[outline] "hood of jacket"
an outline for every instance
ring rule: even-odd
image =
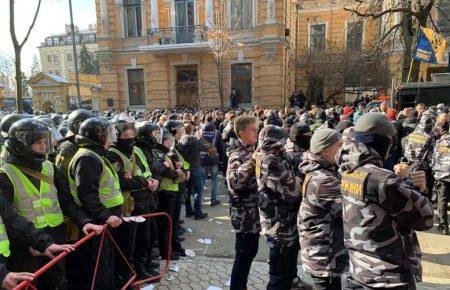
[[[302,161],[299,166],[299,170],[301,174],[305,175],[309,173],[310,172],[320,169],[331,169],[335,170],[334,166],[326,160],[321,157],[317,154],[314,154],[309,151],[305,151],[302,155]]]
[[[241,141],[237,138],[231,138],[228,144],[227,151],[226,149],[226,154],[229,158],[234,151],[238,149],[242,149],[246,151],[253,152],[255,149],[255,145],[244,145],[242,141]]]
[[[286,145],[288,136],[286,132],[279,127],[274,125],[268,125],[262,129],[259,135],[259,142],[258,147],[263,151],[267,153],[275,153],[284,151],[284,146]]]
[[[346,140],[336,155],[336,159],[341,170],[350,172],[363,165],[369,163],[382,167],[383,165],[382,157],[374,150],[362,143],[358,143],[350,140]]]

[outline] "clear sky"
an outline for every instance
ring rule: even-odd
[[[22,50],[22,70],[28,75],[32,64],[33,56],[37,55],[39,60],[39,52],[37,48],[44,40],[46,36],[64,32],[65,28],[65,24],[70,24],[69,0],[42,0],[40,12],[35,25],[27,42]],[[19,42],[22,41],[28,28],[31,23],[38,0],[15,0],[15,18],[16,32]],[[89,24],[96,23],[95,0],[72,0],[73,11],[74,15],[74,24],[81,29],[87,29]],[[9,30],[9,0],[0,0],[0,54],[14,58],[14,51]]]

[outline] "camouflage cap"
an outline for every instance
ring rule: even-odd
[[[361,132],[374,133],[383,136],[391,138],[395,137],[396,131],[394,125],[389,121],[385,115],[378,113],[373,112],[371,113],[367,113],[361,116],[357,121],[355,125],[355,132]]]
[[[311,139],[310,147],[310,151],[315,154],[319,153],[320,152],[326,148],[332,145],[341,139],[342,135],[336,130],[327,128],[322,128],[324,129],[317,129],[314,133]]]

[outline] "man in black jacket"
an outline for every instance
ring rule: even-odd
[[[0,284],[2,288],[8,290],[13,288],[22,281],[32,281],[34,277],[34,274],[27,272],[9,272],[7,268],[7,259],[10,255],[9,245],[13,242],[19,242],[24,243],[40,255],[52,258],[60,252],[65,251],[72,251],[73,247],[66,245],[59,245],[55,244],[51,237],[43,231],[35,228],[33,224],[17,214],[14,208],[9,203],[5,201],[3,197],[0,197],[0,227],[2,228],[0,242],[1,253],[0,254]]]
[[[107,157],[118,174],[122,191],[125,197],[132,201],[132,206],[125,210],[125,215],[129,215],[136,216],[150,213],[149,203],[151,197],[157,189],[159,184],[158,180],[151,178],[152,174],[146,158],[142,150],[135,146],[136,131],[134,125],[134,121],[127,116],[122,116],[118,115],[112,122],[118,133],[116,145],[110,148]],[[118,230],[117,235],[121,248],[128,260],[133,263],[138,276],[138,280],[146,278],[151,275],[159,274],[153,270],[151,274],[145,270],[145,265],[148,259],[152,259],[146,255],[150,236],[149,220],[140,223],[132,223],[121,226]],[[121,268],[128,272],[126,264],[120,261]]]
[[[92,224],[93,220],[89,218],[83,210],[75,203],[70,193],[66,177],[53,164],[46,160],[46,154],[51,148],[51,134],[45,124],[37,120],[25,119],[14,124],[9,131],[9,138],[6,143],[7,157],[6,162],[3,166],[0,175],[0,187],[3,191],[3,196],[6,201],[14,205],[18,213],[34,224],[35,227],[44,230],[57,244],[65,241],[64,233],[63,214],[85,232],[92,230],[100,232],[103,228]],[[9,265],[10,269],[15,270],[35,271],[48,262],[47,258],[33,256],[36,252],[28,252],[28,242],[17,242],[12,245],[12,254]],[[68,288],[65,270],[63,262],[48,270],[39,282],[40,288],[45,289],[64,289]]]
[[[207,218],[207,214],[202,212],[201,206],[203,189],[200,155],[201,151],[206,151],[206,146],[193,135],[193,126],[189,123],[184,123],[185,135],[178,141],[177,147],[190,165],[190,178],[187,183],[187,188],[185,208],[186,208],[186,217],[194,216],[196,220]],[[194,198],[194,210],[192,206],[190,199],[192,195]]]
[[[86,119],[80,126],[79,133],[74,139],[79,148],[69,165],[69,180],[72,194],[77,202],[82,205],[89,217],[99,224],[105,224],[114,229],[122,224],[121,218],[123,199],[119,179],[111,164],[106,158],[107,149],[116,141],[116,134],[110,123],[104,119],[96,118]],[[115,261],[113,246],[109,238],[104,238],[102,252],[96,279],[96,289],[115,289],[115,270],[113,266]],[[78,253],[84,260],[84,265],[79,276],[80,288],[87,287],[92,281],[93,270],[96,263],[100,238],[92,238]]]

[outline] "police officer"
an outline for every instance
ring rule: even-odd
[[[258,251],[259,243],[259,235],[261,228],[259,216],[257,186],[255,174],[255,168],[256,164],[255,155],[255,146],[257,142],[257,122],[255,117],[247,116],[238,116],[235,121],[234,128],[238,138],[232,138],[227,149],[228,161],[227,172],[226,177],[230,201],[230,216],[232,225],[235,231],[235,247],[236,253],[231,275],[230,290],[239,290],[246,289],[251,264]]]
[[[447,126],[447,131],[436,143],[434,150],[432,162],[432,168],[436,182],[437,195],[438,203],[438,228],[444,235],[448,235],[448,222],[447,211],[450,192],[450,136]]]
[[[79,127],[82,122],[87,119],[94,117],[94,115],[91,111],[83,109],[77,109],[69,114],[67,121],[68,125],[68,131],[64,139],[60,141],[58,149],[55,163],[58,168],[61,169],[66,176],[70,161],[77,151],[78,147],[75,143],[75,135],[78,134]]]
[[[311,276],[314,290],[324,289],[341,289],[341,276],[348,264],[348,256],[343,241],[342,198],[340,191],[340,177],[337,172],[335,156],[342,143],[342,136],[337,130],[325,128],[327,129],[317,129],[312,137],[310,150],[305,152],[302,157],[302,162],[299,167],[301,173],[304,177],[302,192],[303,197],[298,216],[298,225],[300,240],[302,265],[305,272]]]
[[[43,231],[35,228],[33,224],[17,214],[14,208],[9,203],[5,201],[3,197],[0,197],[0,284],[3,289],[12,289],[23,280],[30,281],[34,278],[34,273],[24,272],[9,272],[7,266],[7,258],[11,256],[11,251],[10,247],[12,243],[18,242],[25,243],[37,253],[51,258],[63,251],[70,251],[74,250],[72,246],[66,245],[59,245],[55,244],[51,237]]]
[[[175,220],[174,217],[176,201],[176,197],[179,191],[179,183],[184,182],[186,177],[182,169],[183,164],[178,159],[176,155],[174,155],[173,150],[175,143],[174,137],[167,129],[163,129],[161,144],[157,144],[153,150],[153,152],[158,162],[162,162],[169,166],[161,173],[161,191],[159,192],[158,203],[158,211],[165,212],[171,217],[172,223],[173,235],[176,236],[177,232],[174,224]],[[168,255],[168,246],[169,242],[167,239],[167,233],[168,229],[166,220],[158,219],[158,236],[160,256],[165,259]],[[172,253],[171,260],[179,260],[179,253],[175,251]],[[177,238],[173,236],[173,241],[177,241]]]
[[[26,118],[30,118],[33,116],[22,114],[8,114],[8,115],[2,118],[0,124],[0,128],[1,134],[4,139],[8,139],[8,133],[11,126],[17,121]],[[0,165],[1,165],[5,162],[6,158],[7,152],[5,144],[5,140],[3,140],[3,141],[0,148]]]
[[[73,222],[86,233],[90,230],[101,231],[101,227],[90,224],[94,221],[87,217],[85,213],[75,204],[70,192],[67,180],[62,173],[50,162],[46,160],[46,155],[52,151],[51,133],[45,124],[37,120],[26,118],[14,123],[9,130],[9,137],[6,142],[7,158],[1,169],[0,178],[0,187],[6,200],[13,204],[18,213],[34,224],[37,229],[41,229],[51,236],[56,243],[64,243],[64,214]],[[18,242],[12,245],[12,254],[10,269],[19,269],[31,271],[35,271],[46,263],[48,259],[40,257],[33,257],[30,253],[26,244]],[[59,264],[49,270],[39,282],[43,289],[67,289],[66,273],[63,264]]]
[[[342,172],[341,189],[343,200],[344,243],[348,250],[350,267],[347,274],[342,277],[342,289],[415,289],[415,281],[420,281],[421,275],[421,259],[420,248],[414,230],[429,230],[433,224],[433,211],[431,203],[420,193],[426,191],[426,184],[423,171],[409,174],[410,180],[405,169],[398,171],[399,175],[382,168],[388,157],[396,133],[393,124],[383,115],[379,113],[367,113],[358,119],[355,126],[355,142],[346,142],[338,154],[340,168]]]
[[[75,138],[75,142],[79,149],[70,162],[68,172],[71,192],[77,202],[82,206],[89,216],[98,224],[107,224],[114,229],[122,224],[120,216],[122,211],[123,197],[120,187],[119,177],[111,164],[106,158],[107,151],[112,144],[117,141],[116,131],[106,119],[95,117],[83,121]],[[103,242],[102,254],[99,263],[98,273],[96,279],[96,288],[101,289],[115,289],[114,251],[110,240],[105,238]],[[100,237],[90,240],[78,254],[84,257],[84,265],[79,281],[84,288],[92,282],[93,269],[96,264]]]
[[[180,236],[182,232],[180,229],[181,228],[180,223],[181,210],[183,197],[186,193],[186,182],[181,182],[183,183],[179,183],[179,190],[176,196],[174,206],[174,228],[173,241],[172,245],[173,251],[177,252],[181,256],[186,256],[185,251],[181,244],[182,239]],[[190,166],[181,153],[181,152],[177,147],[179,141],[185,134],[185,129],[182,122],[175,120],[170,120],[165,123],[164,128],[166,129],[174,136],[175,146],[173,149],[173,154],[176,159],[182,164],[182,169],[188,180]]]
[[[166,166],[164,161],[159,163],[152,150],[157,146],[155,145],[162,142],[162,135],[163,133],[162,128],[151,122],[146,121],[144,122],[138,122],[136,125],[137,131],[136,146],[140,148],[144,154],[149,165],[152,174],[152,178],[161,182],[161,173],[165,171]],[[158,232],[157,224],[155,219],[149,219],[150,231],[150,236],[147,251],[147,261],[145,265],[145,270],[150,273],[159,268],[159,262],[152,260],[152,251],[157,240]],[[150,196],[149,203],[149,212],[153,213],[157,211],[158,203],[158,192],[156,192]],[[161,186],[158,187],[157,191],[159,191]]]
[[[283,153],[287,138],[287,134],[278,126],[268,125],[259,133],[259,143],[258,147],[261,153],[257,154],[255,171],[258,188],[260,217],[261,225],[270,249],[269,264],[269,271],[270,279],[266,289],[271,290],[278,290],[291,289],[293,281],[297,276],[297,259],[299,248],[299,242],[297,224],[297,215],[300,204],[300,190],[301,180],[295,176],[289,162],[284,158]]]
[[[119,176],[122,191],[124,196],[126,207],[124,210],[124,216],[134,216],[151,213],[149,206],[151,195],[158,189],[159,181],[151,178],[152,174],[146,158],[142,150],[135,146],[136,133],[134,120],[124,114],[120,114],[113,118],[112,122],[117,132],[117,143],[109,148],[108,157]],[[150,237],[150,231],[148,219],[141,223],[131,223],[120,227],[116,235],[119,240],[122,249],[128,260],[133,262],[136,270],[138,280],[148,277],[151,274],[156,275],[156,272],[148,273],[145,269],[145,265],[147,261],[147,249]],[[130,272],[121,260],[119,264],[124,271]]]

